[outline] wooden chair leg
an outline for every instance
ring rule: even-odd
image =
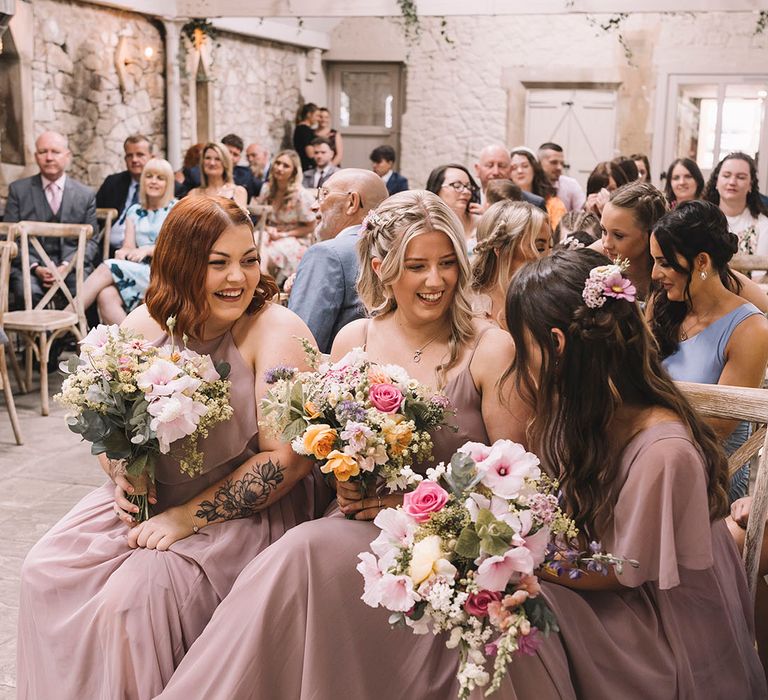
[[[27,385],[22,374],[13,344],[10,344],[8,350],[8,355],[10,358],[10,363],[13,369],[20,393],[28,393]]]
[[[33,355],[34,349],[33,347],[34,339],[24,336],[25,350],[25,383],[27,391],[31,391],[32,386],[33,366]]]
[[[50,346],[47,332],[42,332],[39,336],[39,351],[40,355],[39,359],[40,375],[41,411],[42,416],[49,416],[48,379],[48,358]]]
[[[23,440],[10,383],[5,356],[5,347],[0,344],[0,376],[2,380],[6,404],[17,445],[23,445]]]

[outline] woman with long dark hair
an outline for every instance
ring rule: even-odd
[[[227,198],[184,198],[168,215],[158,237],[146,302],[128,316],[122,325],[160,346],[168,341],[166,318],[176,316],[176,343],[188,335],[188,348],[230,364],[232,419],[214,426],[198,446],[204,455],[203,472],[194,478],[184,475],[172,454],[159,456],[151,518],[137,525],[133,518],[137,509],[124,496],[131,491],[122,462],[100,461],[110,480],[80,502],[31,549],[22,567],[18,655],[18,698],[68,698],[149,700],[160,692],[187,650],[200,633],[246,563],[293,526],[321,514],[331,497],[321,480],[315,482],[310,461],[295,454],[288,445],[259,433],[257,402],[266,392],[265,371],[281,363],[307,367],[297,337],[312,338],[305,324],[290,311],[271,301],[278,290],[270,277],[261,274],[251,221],[244,210]]]
[[[314,167],[313,153],[314,149],[310,144],[316,135],[318,108],[316,104],[310,102],[305,104],[299,109],[296,120],[296,125],[292,137],[293,148],[299,156],[301,164],[300,170],[303,171]]]
[[[665,195],[670,206],[672,208],[684,202],[701,198],[705,184],[703,175],[695,161],[689,158],[677,158],[670,165],[666,173],[664,189]]]
[[[753,645],[752,614],[743,566],[724,520],[728,512],[726,459],[710,426],[700,420],[664,370],[637,303],[633,283],[602,255],[592,250],[560,251],[525,266],[514,279],[508,294],[506,313],[517,356],[511,368],[519,394],[534,414],[528,429],[529,449],[540,456],[544,470],[560,480],[563,506],[579,527],[582,546],[597,540],[604,550],[640,563],[602,575],[588,572],[578,579],[542,573],[544,592],[557,617],[560,633],[545,640],[537,655],[542,666],[517,657],[509,669],[518,698],[539,697],[553,682],[560,696],[602,700],[631,697],[684,698],[767,697],[765,679]]]

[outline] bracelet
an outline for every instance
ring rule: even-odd
[[[191,512],[189,514],[192,521],[192,530],[193,534],[197,534],[200,530],[200,529],[196,524],[194,516]]]

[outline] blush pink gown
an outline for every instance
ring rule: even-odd
[[[32,548],[23,565],[19,622],[17,687],[19,699],[145,700],[158,694],[247,563],[290,528],[322,514],[332,495],[323,482],[312,474],[269,508],[255,516],[213,524],[194,535],[174,543],[167,552],[127,547],[127,526],[116,518],[113,508],[114,487],[111,481],[84,498]],[[189,344],[195,350],[231,364],[233,419],[213,427],[204,445],[204,473],[193,479],[183,476],[174,461],[164,456],[157,467],[158,511],[188,500],[259,452],[254,376],[228,333],[207,343]]]

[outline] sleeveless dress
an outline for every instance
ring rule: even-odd
[[[199,635],[245,565],[290,528],[323,513],[331,498],[330,490],[312,473],[272,506],[255,516],[213,524],[173,544],[168,551],[129,548],[126,537],[128,529],[113,513],[114,484],[110,481],[84,498],[32,548],[22,567],[18,646],[18,695],[20,699],[146,700],[161,691],[188,648]],[[213,426],[201,447],[204,452],[204,473],[192,479],[181,473],[175,460],[163,455],[157,466],[157,512],[187,501],[260,452],[253,370],[242,358],[229,331],[222,336],[203,343],[189,343],[190,348],[231,364],[231,403],[235,410],[232,420]],[[156,342],[163,345],[167,335]]]
[[[415,700],[445,700],[456,695],[457,652],[446,648],[443,637],[413,635],[410,629],[389,627],[387,610],[371,608],[362,602],[363,580],[356,568],[359,553],[367,550],[380,531],[371,521],[346,520],[334,504],[324,518],[298,526],[256,558],[243,572],[231,591],[160,697],[164,700],[187,700],[193,697],[233,700],[375,700],[411,698]],[[481,412],[481,399],[467,366],[444,387],[457,413],[452,422],[458,425],[458,432],[443,428],[434,433],[434,462],[445,461],[467,440],[489,443]]]
[[[715,321],[694,336],[680,342],[677,351],[663,360],[663,365],[674,380],[707,384],[718,384],[721,375],[726,362],[725,352],[733,331],[742,321],[761,312],[750,303],[745,303]],[[746,495],[749,483],[749,462],[738,470],[732,477],[729,490],[729,498],[731,502]],[[725,452],[731,456],[750,436],[750,424],[742,420],[724,442]]]
[[[576,591],[555,583],[542,582],[543,593],[556,614],[561,631],[545,640],[536,657],[516,658],[510,666],[510,677],[519,698],[553,698],[593,700],[756,700],[768,697],[764,673],[754,648],[753,613],[742,560],[723,520],[709,522],[706,473],[701,454],[682,423],[670,420],[640,431],[627,445],[620,458],[619,481],[622,485],[607,534],[602,541],[604,550],[639,560],[640,568],[627,567],[618,578],[624,588],[617,591]]]

